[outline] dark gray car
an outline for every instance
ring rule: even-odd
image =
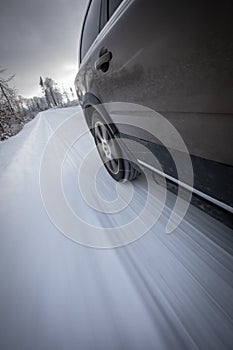
[[[88,6],[83,25],[80,46],[80,68],[75,81],[76,91],[85,115],[87,123],[94,136],[101,157],[109,174],[118,181],[135,179],[140,173],[139,165],[156,172],[158,169],[155,156],[161,165],[163,174],[171,181],[177,182],[177,172],[167,149],[154,136],[156,132],[156,112],[151,127],[151,133],[145,131],[145,115],[140,115],[141,127],[134,127],[130,113],[131,124],[117,123],[117,113],[111,113],[104,108],[103,103],[122,102],[138,104],[152,109],[167,119],[176,129],[186,144],[191,157],[194,174],[193,192],[232,213],[233,201],[232,197],[233,161],[232,153],[233,145],[233,53],[232,10],[231,1],[224,0],[220,2],[207,1],[125,0],[91,0]],[[144,145],[148,150],[148,154],[138,152],[137,146],[129,151],[133,156],[126,156],[126,151],[121,140],[123,138],[133,140]],[[125,113],[124,117],[126,122],[129,115]],[[112,144],[111,139],[120,141]]]

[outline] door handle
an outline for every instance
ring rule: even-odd
[[[98,70],[103,70],[101,71],[105,72],[107,71],[109,67],[109,63],[112,58],[112,53],[110,51],[106,51],[104,54],[100,55],[100,56],[95,62],[95,69]]]

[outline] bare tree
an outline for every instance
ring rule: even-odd
[[[4,97],[8,105],[9,109],[13,114],[14,112],[14,103],[13,105],[12,100],[13,96],[15,99],[15,89],[10,88],[8,84],[14,77],[16,75],[11,75],[11,76],[5,79],[2,77],[1,76],[6,70],[7,69],[0,69],[0,89],[3,97]]]
[[[4,75],[6,69],[0,69],[0,140],[4,140],[14,135],[20,131],[25,123],[34,118],[37,112],[42,109],[46,109],[45,100],[44,98],[36,98],[30,99],[24,98],[17,94],[17,90],[11,87],[9,83],[10,83],[14,76],[14,75],[9,76],[5,78]]]
[[[67,91],[63,86],[63,96],[65,97],[66,101],[66,103],[70,103],[70,99]]]
[[[70,89],[73,99],[75,99],[75,97],[72,87],[70,87]]]
[[[41,76],[40,79],[39,83],[45,96],[48,106],[51,107],[62,106],[63,104],[63,97],[60,91],[57,86],[57,83],[52,79],[48,77],[46,77],[43,81],[43,78]]]
[[[52,107],[51,103],[50,94],[48,90],[45,85],[42,77],[40,77],[39,85],[41,86],[42,91],[45,95],[45,97],[47,104],[49,108]]]

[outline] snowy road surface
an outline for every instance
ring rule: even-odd
[[[0,247],[0,349],[45,350],[61,350],[124,349],[128,350],[173,349],[230,349],[233,345],[233,238],[232,231],[219,222],[194,207],[190,207],[186,217],[172,235],[164,235],[167,207],[153,228],[140,239],[124,247],[104,250],[86,247],[74,242],[61,233],[51,222],[42,203],[39,182],[39,171],[42,152],[53,130],[76,111],[78,106],[66,109],[54,109],[41,113],[16,136],[0,144],[0,194],[1,198],[0,215],[1,222]],[[104,216],[88,206],[76,190],[78,164],[92,142],[88,133],[82,142],[77,145],[77,153],[73,152],[73,161],[67,158],[62,175],[62,182],[67,199],[74,210],[77,210],[84,220],[93,220],[92,224],[101,226],[126,222],[131,212],[137,212],[138,200],[132,200],[126,213]],[[115,184],[103,169],[97,188],[107,199],[111,199],[115,192]],[[143,177],[133,185],[136,196],[142,196],[147,192]],[[84,121],[81,117],[79,123],[83,125]]]

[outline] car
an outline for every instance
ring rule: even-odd
[[[232,8],[231,1],[224,0],[219,3],[211,1],[123,0],[91,0],[88,4],[82,28],[79,52],[79,70],[75,79],[75,88],[89,128],[95,140],[101,158],[109,174],[117,181],[135,180],[140,174],[142,167],[156,173],[162,173],[168,180],[177,184],[179,179],[175,168],[166,148],[153,135],[158,134],[156,118],[162,115],[177,131],[184,141],[191,158],[194,177],[193,188],[179,180],[179,184],[192,191],[195,195],[208,201],[228,212],[233,213],[233,159],[232,155],[233,145],[233,44]],[[134,125],[132,113],[125,111],[123,121],[130,119],[130,123],[118,122],[116,110],[113,114],[104,107],[109,103],[128,103],[144,106],[156,112],[152,119],[149,132],[145,128],[145,116],[142,108],[139,114],[135,112],[139,125]],[[143,144],[149,152],[140,153],[136,146],[128,150],[122,137],[135,140],[135,144]],[[158,168],[155,158],[159,161],[162,170]]]

